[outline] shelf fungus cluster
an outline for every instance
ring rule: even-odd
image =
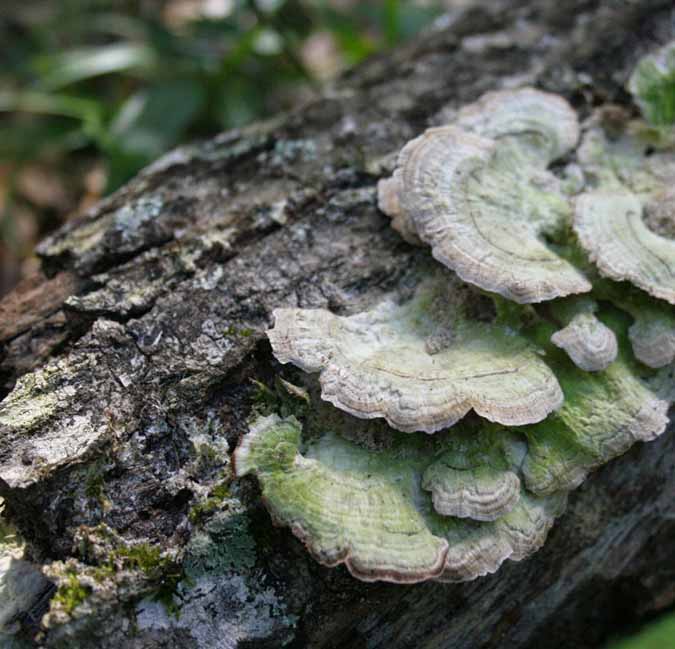
[[[626,451],[636,441],[651,441],[665,431],[675,391],[672,375],[675,358],[675,127],[666,110],[675,103],[672,45],[639,65],[629,84],[644,117],[606,126],[602,109],[581,124],[574,109],[563,98],[530,88],[490,92],[457,113],[454,123],[428,130],[402,148],[394,174],[378,184],[379,206],[406,241],[429,248],[437,264],[424,261],[407,271],[391,295],[362,313],[343,317],[321,309],[278,309],[268,336],[276,358],[317,377],[322,398],[330,403],[304,422],[275,414],[255,418],[234,454],[236,474],[258,476],[265,504],[276,523],[288,526],[319,562],[329,566],[344,564],[357,579],[411,583],[427,580],[464,581],[495,572],[506,559],[518,561],[540,548],[569,495],[594,469]],[[364,431],[370,419],[384,443],[373,445]]]

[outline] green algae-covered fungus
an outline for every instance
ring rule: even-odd
[[[629,88],[642,112],[646,120],[657,127],[672,127],[675,123],[675,42],[671,42],[652,55],[646,57],[639,62],[629,81]]]
[[[636,442],[653,440],[665,431],[675,391],[672,378],[675,355],[675,111],[673,86],[675,44],[640,62],[629,86],[646,121],[626,119],[605,131],[601,109],[582,123],[565,99],[530,88],[492,92],[458,111],[454,123],[427,131],[403,147],[393,177],[380,181],[377,200],[397,231],[411,244],[427,246],[440,265],[411,268],[387,298],[356,315],[338,316],[327,310],[279,309],[268,335],[276,358],[318,376],[323,399],[349,414],[337,418],[329,407],[313,409],[306,423],[274,414],[254,420],[234,454],[236,476],[254,474],[260,482],[265,503],[275,522],[288,526],[318,561],[329,566],[344,564],[357,579],[409,583],[427,580],[466,581],[496,571],[506,559],[521,560],[540,547],[571,490],[583,482],[589,472],[628,450]],[[380,419],[381,443],[373,444],[356,419]]]
[[[556,515],[562,513],[564,494],[538,498],[526,493],[495,521],[486,523],[439,515],[435,512],[430,499],[420,488],[423,472],[429,472],[430,458],[425,448],[409,437],[397,440],[388,450],[375,454],[328,432],[300,454],[301,425],[293,418],[283,419],[274,415],[257,419],[235,453],[237,475],[256,473],[261,483],[265,502],[275,521],[289,526],[318,561],[330,567],[344,562],[353,575],[365,581],[382,580],[406,583],[435,578],[449,581],[470,579],[495,571],[506,558],[519,559],[540,547]],[[484,482],[485,491],[501,491],[501,485],[489,479]],[[449,491],[459,494],[463,486],[447,481]],[[444,469],[440,466],[433,472],[440,477]]]

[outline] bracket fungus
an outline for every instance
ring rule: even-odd
[[[255,419],[233,455],[236,475],[255,474],[262,488],[264,501],[275,522],[289,526],[318,561],[329,566],[344,564],[357,579],[412,583],[426,580],[465,581],[496,571],[506,559],[520,560],[541,547],[569,492],[583,482],[589,472],[628,450],[634,442],[656,439],[666,428],[675,390],[672,374],[675,357],[675,195],[675,90],[675,43],[640,64],[629,85],[647,120],[604,126],[598,114],[584,123],[582,138],[575,110],[562,98],[530,88],[492,92],[458,111],[452,124],[428,130],[402,148],[394,175],[378,184],[378,204],[407,242],[428,245],[443,268],[416,261],[389,298],[356,315],[340,316],[323,309],[278,309],[268,336],[277,359],[318,375],[322,398],[349,414],[338,417],[309,403],[305,435],[299,420],[272,415]],[[382,444],[374,444],[366,427],[375,427]]]
[[[508,137],[525,138],[523,145],[529,155],[541,160],[547,164],[563,156],[577,145],[580,131],[576,113],[564,99],[556,95],[531,88],[522,88],[515,90],[489,91],[472,104],[465,106],[459,111],[456,122],[460,128],[495,140]]]
[[[629,80],[628,87],[646,120],[656,127],[671,127],[675,122],[675,40],[664,46],[652,55],[644,57],[637,65]]]
[[[627,451],[637,441],[651,441],[664,432],[668,422],[667,413],[671,402],[669,398],[662,396],[641,379],[628,352],[624,350],[604,372],[587,373],[575,367],[558,366],[557,374],[567,398],[561,409],[545,421],[522,430],[528,440],[528,451],[522,466],[527,488],[535,494],[548,494],[576,488],[591,470]]]
[[[612,330],[597,318],[595,312],[598,306],[590,300],[584,300],[572,307],[577,308],[579,312],[573,314],[566,325],[551,336],[551,342],[558,347],[564,349],[576,366],[583,370],[594,372],[605,370],[617,358],[618,346],[616,336]],[[558,311],[564,310],[558,306]]]
[[[301,454],[299,450],[301,433],[300,423],[293,418],[283,419],[273,415],[255,421],[234,455],[236,475],[255,473],[261,484],[266,505],[277,523],[288,525],[318,561],[331,567],[343,562],[354,576],[365,581],[383,580],[399,583],[410,583],[432,579],[447,581],[469,580],[495,571],[507,559],[520,560],[541,546],[556,516],[562,513],[565,502],[564,493],[542,498],[524,494],[510,511],[492,522],[481,523],[436,514],[419,488],[421,474],[429,460],[423,449],[408,439],[402,440],[391,449],[375,454],[328,432]]]
[[[642,204],[635,194],[614,189],[613,191],[594,191],[583,194],[577,198],[575,215],[574,228],[581,244],[596,264],[602,275],[616,281],[626,280],[654,296],[675,305],[675,242],[660,236],[648,229],[642,219]]]
[[[451,448],[445,452],[426,469],[422,477],[422,488],[432,493],[432,500],[435,511],[441,515],[473,519],[479,521],[495,521],[514,509],[521,497],[521,484],[513,458],[518,456],[518,452],[502,447],[500,442],[516,447],[517,443],[505,436],[495,436],[486,431],[482,434],[474,431],[463,435],[459,431],[453,436]]]
[[[561,405],[563,396],[555,376],[527,340],[505,327],[470,319],[464,305],[451,298],[456,285],[448,275],[439,273],[436,278],[421,283],[412,299],[400,305],[390,298],[370,310],[350,317],[339,317],[325,310],[281,309],[275,310],[275,327],[267,333],[275,355],[282,363],[291,362],[308,372],[319,372],[323,398],[349,413],[362,418],[384,417],[392,427],[406,432],[421,431],[431,433],[454,424],[472,409],[486,419],[508,425],[521,425],[539,421]]]
[[[636,358],[648,366],[655,369],[669,365],[675,361],[675,313],[662,311],[650,306],[647,310],[634,313],[635,321],[628,331],[633,350]]]
[[[520,303],[539,302],[566,295],[587,292],[592,287],[581,271],[561,256],[546,239],[556,237],[569,220],[570,206],[557,178],[547,170],[548,164],[573,148],[579,136],[579,128],[574,110],[563,100],[550,94],[528,88],[492,93],[461,111],[455,124],[429,130],[403,147],[393,177],[380,182],[378,194],[380,208],[392,217],[394,225],[409,242],[417,237],[431,246],[433,256],[466,281]]]

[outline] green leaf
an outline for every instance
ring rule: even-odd
[[[200,83],[195,80],[176,80],[169,82],[157,84],[134,94],[124,102],[111,123],[108,135],[114,146],[129,153],[150,158],[155,157],[177,143],[185,131],[204,107],[206,102],[206,94]]]
[[[80,124],[69,119],[54,117],[48,119],[17,116],[0,127],[0,161],[15,162],[24,162],[45,156],[62,155],[86,146],[91,141],[82,130]]]
[[[39,56],[34,63],[35,68],[40,78],[40,83],[43,88],[54,90],[81,81],[107,74],[125,72],[137,72],[154,67],[157,62],[155,52],[147,46],[128,43],[119,43],[103,46],[70,50],[56,55]]]
[[[108,191],[112,191],[125,182],[144,166],[180,141],[186,132],[206,106],[206,94],[201,84],[194,80],[176,80],[170,82],[160,83],[134,94],[122,104],[112,121],[102,143],[106,155],[108,170]]]
[[[83,130],[92,138],[98,138],[102,135],[103,109],[98,102],[77,96],[29,91],[8,91],[0,93],[0,112],[23,112],[39,115],[69,117],[81,121]]]
[[[641,632],[625,640],[611,645],[611,649],[670,649],[673,645],[673,639],[675,636],[675,615],[670,614],[649,625]]]

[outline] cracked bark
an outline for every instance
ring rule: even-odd
[[[424,262],[425,254],[402,242],[376,208],[375,184],[391,170],[392,156],[407,140],[489,89],[529,83],[565,95],[583,115],[600,102],[627,100],[622,86],[638,57],[673,35],[670,0],[631,2],[501,0],[468,4],[450,13],[441,26],[409,45],[372,59],[346,76],[334,89],[290,114],[172,152],[152,165],[122,190],[44,242],[39,249],[46,275],[20,287],[0,304],[0,378],[5,399],[0,405],[0,494],[6,501],[6,515],[27,543],[27,558],[56,578],[66,565],[82,573],[102,562],[90,548],[142,542],[159,545],[182,562],[186,548],[198,534],[253,544],[247,551],[218,565],[217,578],[198,571],[196,590],[183,593],[181,618],[163,616],[149,596],[158,591],[158,577],[130,568],[120,577],[91,586],[93,607],[53,615],[35,641],[40,603],[17,619],[27,646],[144,647],[451,647],[456,648],[598,646],[613,634],[671,605],[675,599],[675,441],[670,433],[599,470],[571,497],[570,507],[538,554],[521,564],[507,564],[494,576],[463,585],[424,584],[405,586],[356,583],[342,567],[331,571],[315,564],[288,531],[272,528],[252,480],[233,486],[221,506],[241,517],[244,537],[189,516],[228,477],[228,453],[245,430],[256,388],[251,379],[271,385],[277,374],[296,380],[294,370],[276,365],[264,336],[273,307],[326,307],[342,313],[359,311],[393,286],[407,268]],[[123,540],[98,542],[103,522]]]

